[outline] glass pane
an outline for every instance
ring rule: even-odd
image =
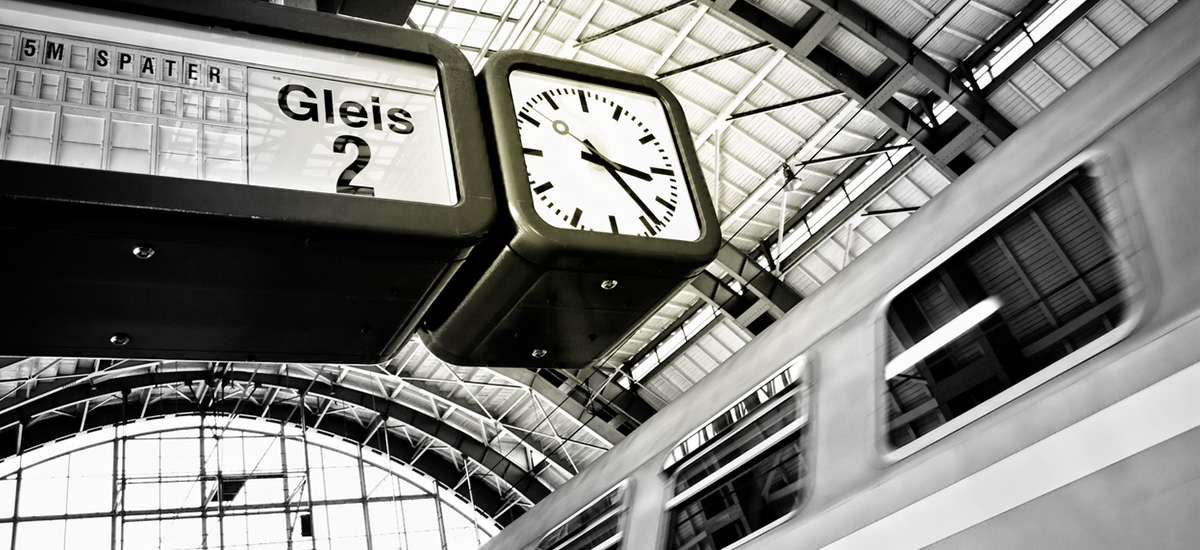
[[[777,432],[800,419],[801,413],[798,407],[785,403],[775,407],[759,418],[745,427],[710,451],[681,467],[675,479],[675,490],[677,494],[704,480],[721,468],[741,457],[755,446],[763,442]]]
[[[111,473],[95,475],[76,475],[73,470],[68,482],[70,486],[67,495],[67,513],[106,512],[112,510],[112,503],[113,479]],[[105,466],[111,467],[111,456]]]
[[[802,358],[792,362],[789,366],[718,416],[679,443],[668,458],[663,468],[667,470],[684,458],[699,450],[704,446],[722,435],[739,421],[753,413],[765,404],[773,401],[774,397],[783,393],[801,380],[805,363]]]
[[[64,548],[72,550],[102,550],[111,548],[111,532],[112,524],[110,518],[105,517],[101,518],[77,518],[66,521],[65,530],[65,544]],[[50,545],[42,548],[55,548]]]
[[[623,508],[625,486],[623,483],[545,535],[538,546],[539,550],[551,549],[583,548],[590,544],[598,543],[615,536],[618,532],[622,515],[618,512]],[[569,540],[567,545],[560,545]]]
[[[694,457],[680,466],[673,477],[675,497],[670,503],[668,525],[668,549],[692,548],[714,550],[726,547],[782,518],[800,505],[807,491],[807,470],[804,459],[807,425],[807,386],[803,381],[805,358],[799,357],[783,372],[794,372],[793,379],[775,377],[749,397],[755,400],[738,422],[727,429],[729,435],[714,439]]]
[[[116,464],[128,468],[128,475],[120,475],[118,531],[112,534],[114,428],[108,428],[40,448],[36,456],[46,461],[21,469],[20,459],[10,458],[0,464],[10,475],[0,481],[0,520],[13,516],[17,470],[21,470],[20,511],[25,518],[16,524],[19,549],[65,548],[74,549],[111,548],[114,536],[122,549],[184,550],[203,547],[250,550],[284,550],[289,548],[367,549],[368,533],[355,443],[313,432],[307,452],[298,427],[284,428],[295,437],[281,444],[279,425],[244,419],[205,418],[203,453],[200,442],[199,417],[183,416],[134,423],[120,428],[130,438],[115,447],[122,452]],[[475,515],[469,504],[456,500],[443,506],[440,519],[434,481],[381,454],[371,451],[367,474],[377,499],[403,496],[405,500],[368,502],[375,548],[475,548],[495,530],[495,522]],[[0,550],[6,550],[14,539],[12,523],[0,523]],[[336,504],[311,503],[306,486],[311,479],[316,498],[348,499]],[[60,516],[53,521],[28,519],[31,514]],[[311,512],[311,521],[302,528],[300,517]],[[284,473],[281,446],[289,453]],[[202,453],[206,470],[199,475]],[[95,517],[70,517],[75,514],[99,515]],[[209,518],[199,518],[203,506]],[[454,500],[452,491],[441,495]],[[301,534],[311,526],[311,536]]]
[[[889,440],[893,448],[902,446],[971,409],[1121,325],[1127,315],[1126,273],[1104,221],[1112,216],[1101,184],[1082,168],[1071,173],[901,293],[888,305],[888,359],[884,374],[888,392]]]
[[[404,520],[408,529],[407,534],[411,547],[416,548],[427,547],[417,543],[416,540],[437,541],[435,547],[441,547],[441,537],[438,528],[438,523],[436,507],[437,503],[433,500],[420,500],[418,501],[402,501],[401,503]]]
[[[9,478],[5,479],[0,479],[0,518],[11,518],[13,514],[16,497],[16,482],[15,478]]]
[[[50,521],[35,521],[21,522],[16,525],[16,540],[15,547],[22,550],[27,549],[31,550],[47,548],[64,548],[66,529],[66,520],[52,520]]]
[[[802,437],[784,443],[757,458],[726,481],[709,487],[671,510],[671,531],[669,548],[703,548],[715,550],[726,547],[782,517],[800,505],[805,488],[805,467],[801,457]]]
[[[63,456],[26,469],[23,475],[19,495],[19,510],[22,515],[62,515],[66,510],[68,483],[67,472],[68,474],[69,457]],[[23,535],[23,527],[18,534]]]

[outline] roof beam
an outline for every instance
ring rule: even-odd
[[[1084,0],[1079,6],[1044,36],[1034,44],[1002,73],[994,76],[982,92],[985,97],[994,92],[998,87],[1007,82],[1047,47],[1054,42],[1073,25],[1081,19],[1097,5],[1100,0]]]
[[[580,38],[576,42],[576,48],[580,47],[585,44],[611,35],[622,31],[675,9],[687,5],[691,4],[696,0],[681,0],[674,3],[611,28],[592,35]]]
[[[814,0],[810,3],[817,8],[793,25],[781,21],[746,0],[703,0],[715,9],[786,51],[791,57],[828,82],[836,83],[853,99],[877,116],[893,130],[907,139],[942,172],[952,180],[973,163],[962,152],[980,138],[986,138],[995,145],[1009,135],[1014,127],[930,57],[866,10],[846,0]],[[871,75],[863,75],[835,53],[819,45],[826,35],[840,27],[848,30],[885,55],[889,61]],[[914,76],[957,109],[951,120],[937,127],[925,123],[919,116],[893,97]]]
[[[656,62],[647,69],[646,74],[657,74],[678,49],[687,37],[707,12],[709,8],[705,5],[700,5],[692,15],[677,32],[676,35],[668,45],[664,48]]]
[[[980,47],[963,60],[963,65],[968,69],[974,69],[1018,33],[1025,32],[1025,24],[1044,8],[1049,0],[1032,0],[1004,25],[999,29]]]
[[[658,73],[655,77],[660,80],[674,75],[690,71],[721,61],[765,48],[769,47],[770,43],[765,41],[741,48],[686,65],[681,66],[664,72]]]
[[[740,118],[758,114],[767,113],[791,106],[802,105],[824,99],[843,95],[843,91],[838,90],[831,91],[791,100],[763,107],[741,112],[730,114],[725,120],[730,122]]]
[[[522,468],[504,455],[462,430],[399,402],[387,400],[361,390],[332,384],[325,380],[316,381],[284,374],[268,373],[230,369],[223,373],[222,380],[243,382],[256,381],[263,387],[279,387],[318,396],[371,410],[414,428],[442,442],[483,465],[535,502],[549,494],[550,488],[533,473]],[[176,385],[205,380],[213,376],[210,368],[197,363],[178,363],[183,368],[110,377],[94,384],[76,384],[43,394],[41,399],[25,400],[0,412],[0,427],[75,403],[118,392],[160,385]],[[217,411],[222,406],[233,408],[238,405],[231,401],[215,401],[207,406]],[[321,418],[329,409],[322,407]],[[280,410],[277,415],[291,414]]]
[[[781,263],[781,267],[785,272],[796,264],[826,238],[830,236],[859,211],[864,209],[881,194],[894,184],[896,180],[911,170],[919,158],[910,154],[905,157],[895,164],[883,175],[865,190],[786,257]],[[801,211],[806,215],[816,208],[821,202],[814,199],[809,205],[811,209]],[[830,188],[838,189],[841,185],[831,185]],[[833,268],[835,272],[841,270]]]
[[[773,274],[761,268],[756,261],[740,249],[726,242],[719,250],[716,263],[736,280],[760,299],[766,301],[775,318],[780,318],[801,301],[801,296],[785,282],[781,280]]]
[[[593,0],[583,14],[567,39],[563,43],[559,49],[557,56],[568,59],[574,59],[583,45],[579,40],[599,9],[604,3],[605,0]]]
[[[720,124],[725,124],[726,120],[765,79],[768,74],[786,57],[786,52],[777,49],[774,54],[714,117],[708,125],[697,134],[695,143],[705,143],[712,135]]]
[[[849,0],[807,0],[810,4],[827,14],[837,17],[840,25],[854,34],[929,87],[942,99],[951,104],[972,125],[982,126],[983,134],[993,145],[997,145],[1014,131],[1015,127],[985,101],[984,97],[970,90],[948,71],[901,34],[868,11]]]

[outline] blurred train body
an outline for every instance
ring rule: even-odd
[[[634,550],[673,548],[806,549],[831,548],[1200,549],[1200,160],[1200,2],[1181,2],[875,247],[588,468],[484,546],[485,550],[616,548]],[[1023,207],[1076,175],[1095,182],[1065,194],[1103,196],[1113,207],[1103,212],[1120,265],[1120,287],[1109,291],[1112,307],[1077,323],[1095,322],[1104,335],[1067,347],[1036,372],[1020,374],[998,393],[948,407],[967,409],[937,426],[919,427],[887,400],[888,386],[932,382],[900,373],[896,305],[956,257],[975,267],[988,253],[975,242],[994,231],[1018,231],[1003,224]],[[793,411],[775,425],[802,427],[773,440],[771,431],[706,467],[687,469],[708,455],[720,454],[739,433],[759,429],[772,394]],[[792,465],[781,469],[738,458],[771,446],[796,450],[773,456]],[[793,372],[779,392],[758,391],[782,372]],[[1053,227],[1049,206],[1037,206],[1035,217]],[[761,478],[739,486],[725,483],[748,472]],[[726,411],[738,402],[751,404],[732,417]],[[999,316],[990,310],[981,313],[987,326]],[[695,488],[706,475],[716,480],[698,492]],[[1021,344],[1034,355],[1041,344]],[[1076,274],[1080,281],[1104,269]],[[782,502],[787,510],[765,510]]]

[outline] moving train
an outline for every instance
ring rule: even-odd
[[[1181,2],[853,264],[597,461],[486,544],[483,550],[866,549],[965,548],[1010,549],[1200,549],[1200,167],[1200,2]]]

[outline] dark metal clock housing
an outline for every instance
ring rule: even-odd
[[[539,368],[579,368],[603,362],[646,318],[713,260],[720,245],[720,226],[706,188],[682,108],[672,94],[655,80],[641,75],[526,52],[508,51],[495,54],[477,77],[484,121],[499,180],[495,189],[501,202],[497,226],[472,254],[425,316],[419,335],[434,354],[452,364]],[[537,211],[538,187],[546,183],[530,165],[520,126],[535,113],[513,101],[512,72],[540,74],[579,85],[574,89],[585,91],[613,89],[625,93],[642,94],[660,104],[666,121],[665,135],[652,136],[679,160],[671,169],[683,191],[672,209],[687,209],[699,226],[693,239],[665,238],[657,230],[626,234],[601,222],[585,228],[572,225],[570,213],[553,224]],[[623,158],[596,160],[610,154],[592,140],[584,117],[573,122],[561,116],[570,126],[562,132],[567,153],[559,156],[587,170],[589,162],[599,167],[592,185],[606,185],[614,201],[627,196],[634,220],[643,209],[666,208],[655,194],[639,194],[640,175],[660,166],[627,166]],[[555,88],[569,90],[550,97],[578,101],[579,92],[566,85]],[[560,115],[542,111],[540,125],[556,124]],[[629,116],[616,110],[616,101],[604,104],[607,116]],[[635,147],[644,135],[629,136]],[[553,185],[572,184],[566,177]]]

